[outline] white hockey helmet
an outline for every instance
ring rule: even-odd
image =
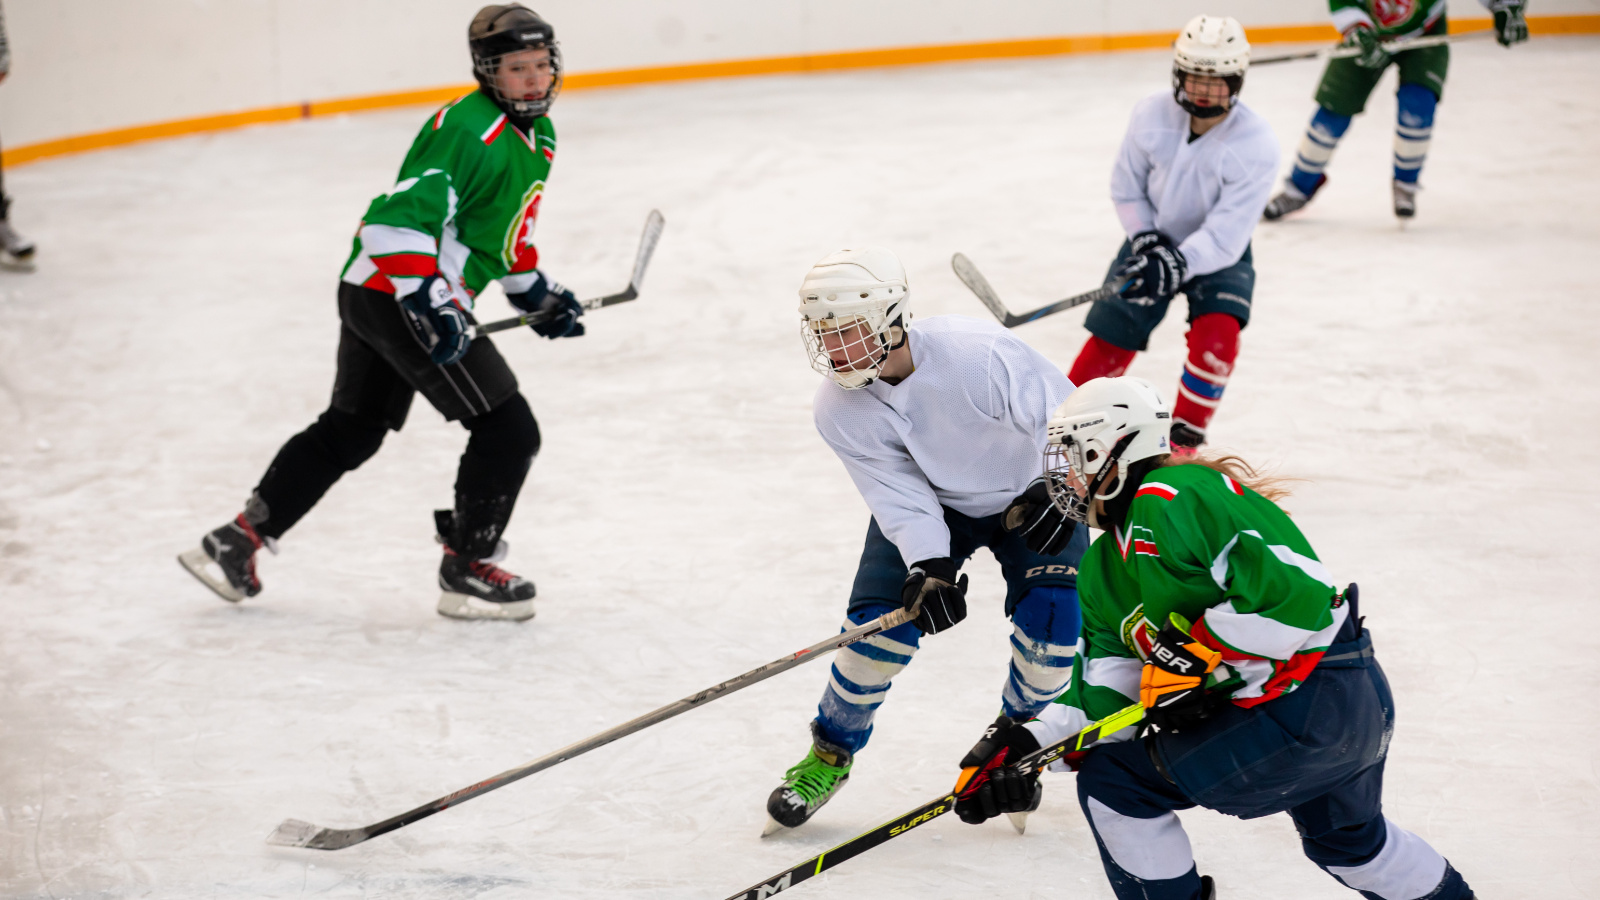
[[[871,246],[835,251],[816,263],[807,273],[799,291],[803,339],[812,367],[846,389],[860,389],[875,380],[889,352],[905,341],[905,327],[910,323],[909,292],[905,270],[896,255],[887,249]]]
[[[1171,412],[1150,383],[1137,377],[1094,378],[1078,388],[1058,407],[1048,423],[1045,456],[1045,473],[1053,502],[1067,515],[1096,527],[1104,527],[1096,520],[1093,499],[1114,500],[1127,484],[1126,474],[1133,463],[1170,453]],[[1114,477],[1110,470],[1113,463],[1117,464]]]
[[[1243,78],[1249,66],[1250,48],[1244,29],[1235,18],[1201,15],[1191,19],[1173,43],[1174,55],[1173,81],[1175,99],[1185,110],[1198,117],[1208,118],[1220,115],[1232,108],[1242,87]],[[1226,107],[1198,106],[1189,98],[1183,84],[1185,74],[1221,77],[1229,87],[1229,101]]]

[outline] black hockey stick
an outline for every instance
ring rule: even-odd
[[[347,829],[329,829],[296,819],[285,820],[266,838],[269,844],[325,850],[343,849],[397,829],[546,769],[759,682],[830,652],[901,625],[915,618],[917,611],[913,609],[895,611],[672,703],[527,763],[383,821],[362,827]]]
[[[978,770],[970,768],[963,770],[951,792],[900,816],[732,896],[727,900],[760,900],[787,889],[928,822],[952,810],[958,797]],[[1113,733],[1142,721],[1144,707],[1134,704],[1088,726],[1074,735],[1025,756],[1013,766],[1019,770],[1037,772],[1069,753],[1077,751]]]
[[[1404,41],[1398,41],[1383,48],[1389,55],[1414,49],[1420,49],[1488,36],[1493,36],[1495,31],[1491,30],[1444,35],[1424,36]],[[1350,58],[1360,55],[1361,51],[1357,48],[1338,46],[1331,48],[1285,54],[1250,60],[1250,67],[1307,59],[1322,58]]]
[[[581,306],[587,311],[622,303],[636,299],[647,267],[664,228],[664,218],[658,210],[652,210],[647,217],[628,286],[622,292],[581,301]],[[536,324],[552,318],[557,314],[555,310],[542,310],[476,326],[477,334],[489,334],[522,326]]]
[[[1012,328],[1087,303],[1114,296],[1121,285],[1110,282],[1094,290],[1060,300],[1019,316],[1010,312],[986,279],[971,261],[963,253],[956,253],[952,258],[952,268],[960,279],[1006,328]]]

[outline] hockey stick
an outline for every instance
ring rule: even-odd
[[[266,838],[269,844],[325,850],[343,849],[397,829],[546,769],[759,682],[830,652],[891,629],[914,619],[917,613],[914,609],[895,611],[672,703],[527,763],[383,821],[362,827],[347,829],[324,828],[296,819],[285,820]]]
[[[1109,282],[1099,288],[1052,303],[1021,315],[1014,315],[1006,307],[987,280],[971,261],[963,253],[956,253],[952,258],[952,268],[960,279],[1006,328],[1011,328],[1087,303],[1114,296],[1121,285]]]
[[[727,900],[760,900],[787,889],[930,821],[952,810],[958,797],[977,772],[977,768],[963,769],[954,788],[949,793],[900,816],[732,896]],[[1134,704],[1088,726],[1074,735],[1025,756],[1013,766],[1020,770],[1037,772],[1069,753],[1076,752],[1113,733],[1142,721],[1144,707]]]
[[[647,267],[664,228],[664,218],[658,210],[652,210],[648,216],[641,237],[629,284],[622,292],[581,301],[582,308],[587,311],[622,303],[636,299]],[[489,334],[522,326],[536,324],[556,316],[556,310],[542,310],[477,326],[475,331],[479,334]]]
[[[1456,34],[1425,36],[1395,43],[1384,48],[1385,52],[1390,55],[1410,50],[1444,45],[1463,40],[1468,40],[1494,35],[1493,29]],[[1250,60],[1251,67],[1291,61],[1326,57],[1334,59],[1355,57],[1361,54],[1360,48],[1337,46],[1336,47],[1267,57]]]

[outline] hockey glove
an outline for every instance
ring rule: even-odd
[[[1344,34],[1342,46],[1358,51],[1351,59],[1357,66],[1367,69],[1382,69],[1391,61],[1376,32],[1370,25],[1363,23],[1354,26]]]
[[[923,633],[929,635],[948,630],[967,616],[965,596],[969,580],[964,574],[958,581],[956,565],[949,557],[942,557],[917,562],[911,567],[902,589],[902,607],[909,610],[920,607],[914,623]]]
[[[467,352],[473,338],[472,326],[465,310],[461,307],[449,282],[436,273],[425,279],[418,290],[399,300],[400,304],[420,326],[419,331],[430,348],[429,356],[436,365],[447,365],[458,362]]]
[[[1147,306],[1172,299],[1187,278],[1187,260],[1170,238],[1158,231],[1146,231],[1135,235],[1131,241],[1132,255],[1113,272],[1112,280],[1124,282],[1120,292],[1123,298],[1141,306]]]
[[[1528,40],[1529,34],[1524,14],[1525,8],[1525,0],[1493,0],[1488,6],[1493,15],[1497,42],[1506,47]]]
[[[1041,747],[1029,729],[1002,714],[985,732],[980,740],[959,763],[962,769],[977,768],[976,772],[957,796],[955,811],[961,820],[969,824],[978,824],[1004,813],[1031,812],[1038,808],[1042,793],[1037,772],[1023,772],[1012,767],[1018,760]]]
[[[1220,696],[1208,693],[1205,687],[1206,676],[1220,664],[1221,654],[1195,641],[1189,634],[1189,623],[1175,613],[1154,637],[1148,659],[1143,667],[1140,688],[1140,702],[1145,708],[1145,724],[1149,730],[1163,732],[1176,730],[1185,724],[1207,718],[1220,702]]]
[[[548,339],[582,336],[586,328],[576,320],[585,313],[574,292],[547,277],[542,271],[535,271],[536,279],[528,291],[506,295],[511,304],[524,313],[551,311],[555,313],[552,317],[529,325],[535,332]]]
[[[1033,481],[1007,508],[1002,520],[1003,527],[1008,531],[1020,531],[1030,552],[1046,556],[1055,556],[1064,551],[1074,534],[1077,523],[1060,510],[1051,500],[1047,478],[1041,477]]]

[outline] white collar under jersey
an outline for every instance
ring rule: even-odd
[[[1190,276],[1209,274],[1235,264],[1243,255],[1276,181],[1279,156],[1278,140],[1266,121],[1240,100],[1223,121],[1190,143],[1190,117],[1166,91],[1148,97],[1136,104],[1112,173],[1111,194],[1120,220],[1129,237],[1141,231],[1157,229],[1173,239],[1187,258]]]
[[[999,513],[1041,472],[1048,418],[1073,388],[1058,366],[998,324],[964,316],[939,316],[916,322],[908,331],[915,371],[898,385],[877,382],[850,392],[827,380],[817,389],[813,415],[819,433],[840,458],[883,532],[897,546],[907,564],[950,554],[950,538],[941,506],[978,518]]]

